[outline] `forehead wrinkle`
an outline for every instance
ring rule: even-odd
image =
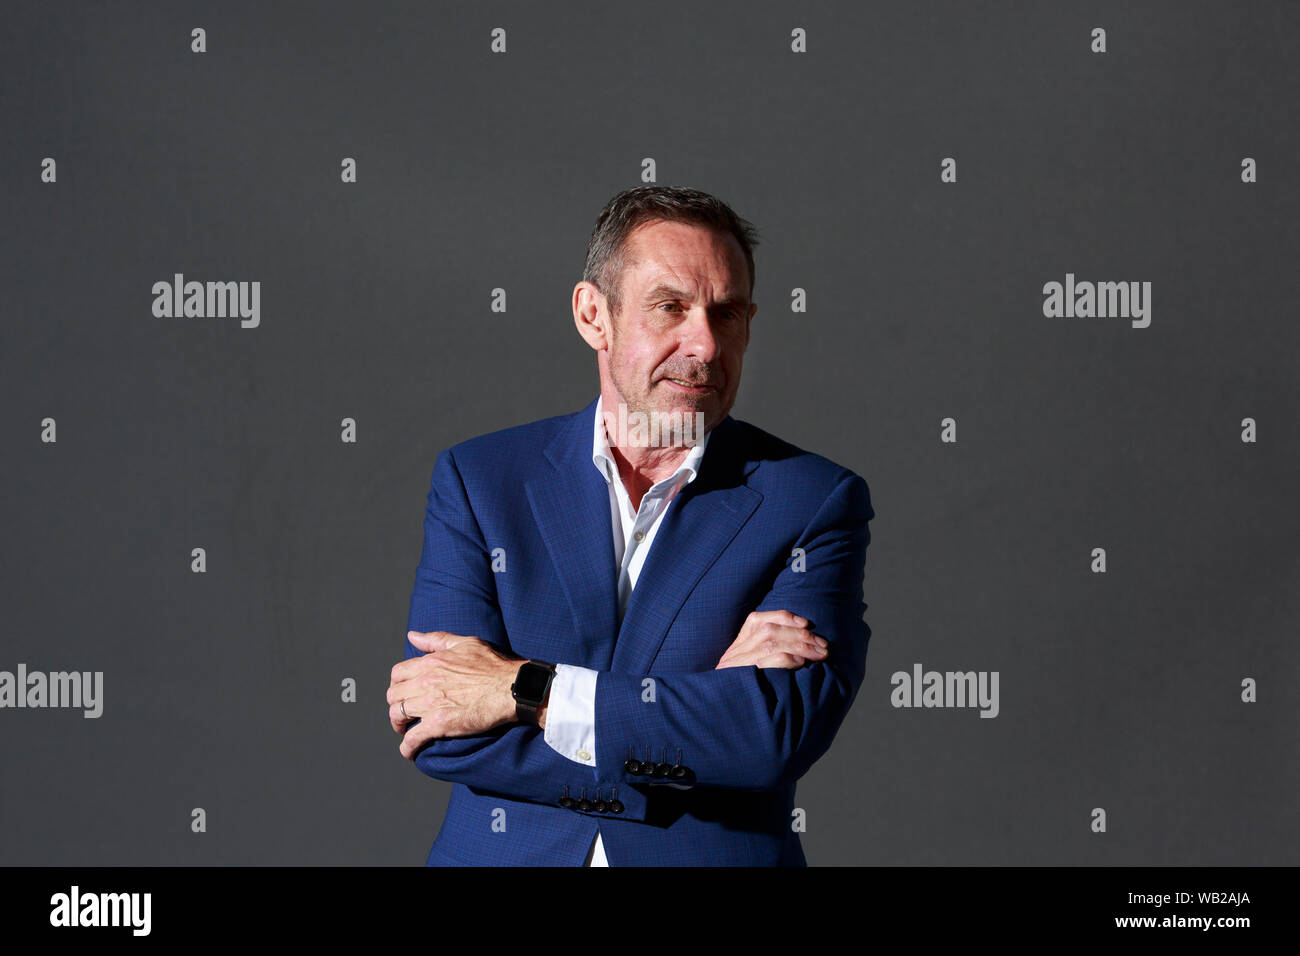
[[[670,297],[678,300],[687,301],[693,301],[693,293],[678,288],[664,281],[660,281],[645,294],[645,301],[648,302],[663,297]],[[739,291],[735,292],[721,299],[708,304],[714,305],[741,305],[748,301],[747,295]]]

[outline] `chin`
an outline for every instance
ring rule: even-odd
[[[684,413],[704,412],[707,418],[720,407],[720,398],[715,392],[699,396],[675,396],[663,410]]]

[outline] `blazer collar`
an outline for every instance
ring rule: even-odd
[[[614,562],[612,519],[607,482],[591,464],[591,428],[598,398],[584,409],[566,417],[543,452],[550,466],[525,486],[530,504],[569,604],[575,627],[577,660],[565,661],[600,670],[647,673],[682,605],[705,572],[713,565],[757,508],[763,496],[746,483],[759,462],[748,455],[741,426],[729,415],[712,430],[696,479],[683,486],[667,510],[633,590],[620,628],[617,618],[617,568]],[[608,638],[617,631],[613,645]]]

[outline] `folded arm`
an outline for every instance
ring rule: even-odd
[[[515,657],[501,616],[488,546],[474,517],[451,451],[440,453],[434,468],[424,524],[424,541],[408,615],[408,631],[443,631],[476,637],[503,653]],[[556,804],[567,786],[577,798],[583,785],[594,790],[595,772],[567,759],[546,744],[542,728],[513,723],[468,736],[432,739],[415,755],[414,763],[426,775],[523,800]],[[425,654],[407,639],[405,643],[406,660]]]
[[[595,720],[597,769],[601,785],[649,783],[650,778],[626,770],[628,758],[681,765],[694,785],[767,790],[799,779],[829,747],[863,680],[870,630],[863,618],[862,585],[872,512],[866,482],[847,472],[799,539],[802,559],[789,561],[756,611],[785,610],[807,619],[810,630],[828,641],[826,658],[796,667],[734,667],[693,674],[653,675],[599,672],[596,689]],[[653,679],[653,695],[643,694],[645,677]]]
[[[870,630],[863,620],[862,580],[872,512],[865,481],[847,472],[795,545],[803,550],[802,560],[789,562],[757,610],[788,610],[809,620],[811,630],[828,640],[828,656],[798,669],[735,667],[694,674],[646,675],[605,672],[597,673],[593,715],[596,746],[592,759],[578,763],[549,746],[540,728],[511,723],[471,736],[433,739],[415,756],[416,765],[427,775],[510,797],[555,805],[566,792],[576,798],[584,786],[608,799],[616,788],[628,819],[644,819],[646,783],[682,783],[627,771],[628,756],[678,763],[689,769],[687,784],[764,790],[798,778],[826,751],[862,681]],[[498,605],[488,549],[472,513],[451,452],[443,452],[434,468],[425,523],[425,540],[408,619],[409,631],[439,630],[478,637],[504,653],[512,653]],[[642,699],[646,676],[654,681],[653,703]],[[423,653],[407,640],[407,659]]]

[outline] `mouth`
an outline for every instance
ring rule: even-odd
[[[716,390],[716,386],[707,384],[696,384],[681,380],[669,378],[662,380],[667,382],[676,388],[691,394],[704,394]]]

